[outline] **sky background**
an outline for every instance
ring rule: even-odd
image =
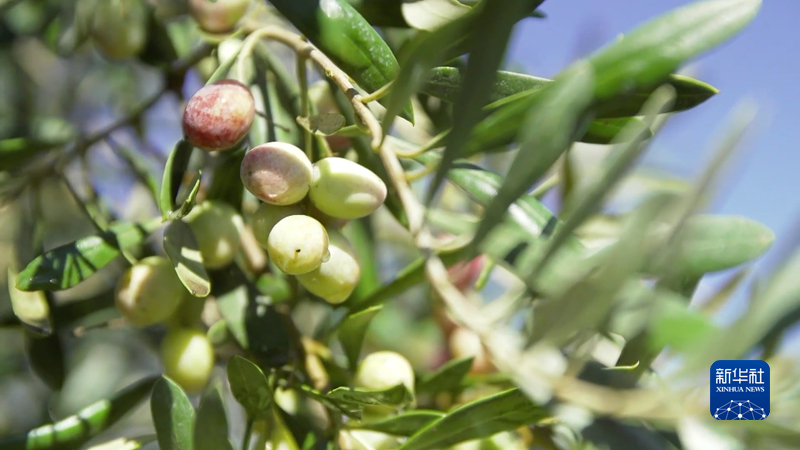
[[[739,35],[690,64],[691,75],[718,87],[719,94],[693,110],[673,117],[649,149],[643,161],[645,165],[666,170],[682,177],[690,177],[702,170],[709,156],[709,145],[715,142],[737,104],[746,100],[755,100],[759,112],[755,127],[740,157],[729,171],[709,211],[716,213],[743,215],[764,223],[776,233],[776,243],[758,267],[769,266],[782,255],[796,238],[795,230],[800,229],[800,148],[800,130],[796,105],[800,104],[800,33],[796,19],[800,14],[800,0],[765,0],[757,18]],[[532,75],[552,77],[573,60],[605,45],[621,33],[626,33],[658,15],[692,2],[688,0],[553,0],[545,2],[541,8],[548,16],[546,20],[527,19],[517,26],[508,55],[508,66]],[[701,296],[723,281],[727,273],[707,277],[697,293]],[[790,347],[800,355],[800,338],[793,332]],[[725,314],[732,318],[745,304],[741,302]]]

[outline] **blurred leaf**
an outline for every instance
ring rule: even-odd
[[[591,90],[594,84],[591,68],[584,63],[578,63],[567,70],[552,84],[542,90],[537,103],[529,112],[521,141],[521,148],[513,162],[504,183],[484,212],[484,217],[475,234],[472,245],[477,246],[503,217],[505,212],[514,201],[525,193],[528,188],[543,176],[571,144],[576,130],[581,122],[581,117],[591,101]]]
[[[499,71],[491,92],[490,101],[494,102],[520,93],[512,102],[521,102],[529,101],[533,91],[553,82],[551,80],[518,73]],[[720,91],[704,82],[685,76],[672,74],[665,79],[664,84],[671,86],[675,89],[675,101],[666,112],[675,112],[690,109],[704,102]],[[437,67],[432,70],[432,75],[420,90],[425,93],[452,103],[456,99],[462,83],[462,70],[452,67]],[[594,107],[598,118],[610,118],[636,116],[655,89],[639,89],[635,93]],[[490,104],[487,108],[495,108],[511,102],[505,102],[501,104]]]
[[[87,450],[136,450],[156,439],[154,435],[150,436],[130,439],[122,437],[111,441],[89,447]]]
[[[249,281],[243,271],[235,264],[224,269],[211,272],[212,292],[216,299],[221,315],[225,319],[228,329],[242,348],[249,351],[261,366],[279,367],[290,361],[292,352],[298,348],[297,338],[292,327],[291,318],[277,311],[275,307],[265,303],[263,297],[259,301],[259,292]]]
[[[648,22],[590,57],[590,61],[596,73],[594,95],[597,101],[605,101],[638,89],[653,87],[662,82],[683,62],[717,46],[737,33],[754,18],[761,4],[761,0],[706,0],[683,6]]]
[[[492,86],[496,78],[496,72],[502,61],[514,24],[541,4],[544,0],[496,0],[492,2],[481,3],[473,9],[478,11],[475,24],[475,29],[467,41],[470,51],[462,87],[453,106],[453,126],[450,137],[428,191],[426,205],[430,204],[453,162],[464,154],[464,149],[470,139],[471,130],[482,118],[482,110],[489,100]]]
[[[358,416],[365,406],[374,406],[385,405],[399,408],[411,404],[414,399],[413,395],[404,384],[400,384],[391,388],[384,390],[369,390],[357,388],[341,387],[332,390],[324,395],[328,400],[351,414]]]
[[[244,408],[250,420],[267,419],[271,413],[269,406],[272,399],[272,394],[268,380],[260,368],[248,360],[235,354],[228,362],[227,367],[228,378],[233,396]]]
[[[432,422],[412,435],[404,444],[400,446],[398,450],[420,450],[445,448],[458,443],[490,436],[500,432],[513,430],[539,421],[545,418],[547,414],[544,408],[533,403],[518,389],[512,389],[468,403],[453,410],[441,418]]]
[[[193,148],[187,141],[181,139],[175,146],[169,156],[165,166],[159,199],[159,206],[162,214],[162,218],[166,219],[175,208],[175,204],[179,189],[191,156]]]
[[[150,404],[153,423],[156,431],[159,446],[161,450],[193,450],[193,440],[195,425],[195,411],[187,396],[179,386],[170,379],[162,377],[153,386]]]
[[[31,331],[40,335],[47,335],[52,333],[52,321],[50,315],[50,307],[44,292],[36,290],[34,291],[22,291],[10,281],[7,286],[12,309],[15,315],[23,325]],[[7,281],[17,280],[18,274],[14,271],[10,264],[7,271],[8,275]]]
[[[26,351],[28,358],[29,364],[34,373],[52,390],[57,392],[60,391],[64,384],[66,368],[64,358],[63,346],[61,338],[58,333],[53,333],[47,336],[42,337],[36,336],[31,333],[26,333]]]
[[[444,391],[451,392],[460,390],[463,380],[469,373],[471,369],[474,357],[466,357],[462,358],[449,360],[434,372],[422,377],[416,387],[416,391],[419,395],[423,393],[434,395]]]
[[[228,435],[228,423],[226,414],[224,401],[221,391],[221,386],[220,381],[216,380],[209,384],[202,396],[197,413],[196,423],[194,433],[194,450],[234,450]]]
[[[650,339],[654,348],[661,349],[668,346],[677,351],[689,351],[699,342],[703,342],[712,335],[720,332],[719,328],[707,317],[696,311],[687,308],[685,300],[681,298],[669,297],[664,297],[656,303],[652,316],[653,322],[650,327]]]
[[[297,117],[296,122],[302,127],[312,133],[324,136],[331,135],[335,133],[345,125],[346,121],[343,115],[336,113],[327,113],[323,114],[313,115],[309,117]]]
[[[370,232],[368,220],[356,220],[350,222],[341,230],[351,244],[356,254],[361,267],[361,275],[355,289],[351,295],[350,300],[353,304],[357,304],[361,300],[380,286],[379,268],[375,256],[376,243],[373,238]]]
[[[358,312],[347,317],[341,324],[338,329],[338,338],[348,359],[348,365],[351,371],[355,370],[358,364],[359,357],[364,338],[371,321],[382,309],[382,305],[377,305]]]
[[[218,200],[227,203],[239,212],[241,205],[244,192],[244,187],[241,181],[240,174],[241,163],[246,152],[243,150],[218,155],[220,160],[218,164],[214,169],[212,181],[211,185],[208,189],[205,200]]]
[[[410,436],[433,421],[442,418],[445,414],[439,411],[419,410],[412,410],[380,420],[365,423],[352,421],[346,425],[351,428],[371,430],[397,436]]]
[[[698,310],[705,315],[710,316],[716,313],[730,300],[732,296],[751,272],[750,272],[749,268],[743,268],[731,277],[708,299],[698,306]]]
[[[401,7],[402,16],[410,27],[420,30],[429,31],[433,31],[468,12],[470,8],[456,1],[446,0],[403,0]]]
[[[120,158],[124,161],[130,170],[137,178],[151,193],[156,202],[159,198],[159,188],[157,178],[152,172],[148,163],[144,156],[139,153],[124,146],[119,146],[114,143],[112,147]]]
[[[46,252],[33,260],[17,277],[16,282],[17,288],[25,291],[44,290],[62,290],[76,285],[107,265],[123,251],[142,243],[152,231],[160,225],[160,221],[152,221],[143,224],[127,223],[118,223],[111,226],[108,232],[86,237]]]
[[[618,448],[625,448],[641,450],[670,450],[675,448],[656,430],[653,430],[648,427],[623,423],[609,418],[598,418],[591,424],[582,431],[584,438],[603,448],[617,449]]]
[[[189,225],[179,220],[172,220],[165,229],[163,240],[164,250],[171,261],[180,280],[190,293],[196,297],[205,297],[211,292],[211,286],[208,274],[203,265],[203,260],[197,242]]]

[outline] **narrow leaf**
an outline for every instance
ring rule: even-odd
[[[234,450],[229,438],[228,431],[228,422],[223,398],[219,381],[217,380],[209,385],[203,394],[198,409],[195,429],[194,434],[194,450]]]
[[[228,362],[227,369],[228,378],[233,396],[244,408],[250,420],[256,420],[267,419],[271,413],[270,404],[272,395],[268,380],[260,368],[250,361],[235,354]]]
[[[336,113],[327,113],[323,114],[313,115],[309,117],[297,117],[296,122],[302,127],[312,133],[324,136],[332,135],[342,128],[346,122],[345,118],[343,115]]]
[[[34,335],[31,333],[26,333],[26,351],[31,369],[50,389],[57,392],[61,390],[64,384],[66,369],[62,339],[59,333],[53,333],[47,336],[42,337]]]
[[[175,208],[175,204],[179,189],[193,150],[193,147],[186,141],[181,139],[175,146],[169,156],[166,163],[163,175],[159,199],[159,206],[162,214],[162,218],[166,219]]]
[[[399,449],[404,450],[423,450],[445,448],[461,442],[491,436],[499,432],[508,431],[537,422],[545,418],[547,414],[544,408],[531,402],[519,389],[511,389],[467,404],[457,408],[441,418],[433,422],[410,437]]]
[[[174,220],[165,228],[163,242],[164,249],[167,255],[172,262],[178,276],[181,281],[190,293],[196,297],[206,297],[211,291],[209,276],[203,265],[203,260],[197,242],[189,225],[179,220]]]
[[[445,414],[439,411],[419,410],[412,410],[378,421],[362,423],[354,421],[348,422],[347,426],[351,428],[371,430],[397,436],[411,436],[422,428],[428,425],[435,420],[442,418]]]
[[[163,377],[157,381],[153,387],[150,404],[153,423],[155,428],[160,450],[193,450],[193,439],[195,424],[195,411],[187,396],[179,386],[170,379]]]
[[[365,335],[371,321],[382,309],[382,305],[378,305],[363,310],[348,317],[342,322],[338,329],[338,337],[341,344],[348,359],[349,368],[354,371],[357,366],[361,349]]]
[[[400,384],[391,388],[384,390],[369,390],[357,388],[353,389],[346,387],[337,388],[324,395],[327,399],[344,410],[354,415],[358,416],[365,406],[377,406],[382,405],[391,406],[399,408],[407,405],[413,402],[414,397],[405,385]]]
[[[444,391],[450,392],[459,390],[465,377],[469,374],[473,361],[473,357],[466,357],[464,358],[450,360],[434,372],[423,377],[419,382],[416,388],[416,392],[420,394],[424,393],[434,395]]]

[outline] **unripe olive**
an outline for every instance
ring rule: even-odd
[[[265,248],[267,247],[269,234],[275,225],[284,218],[293,215],[300,215],[304,213],[302,206],[296,204],[285,206],[273,205],[266,203],[262,203],[253,215],[251,224],[253,233],[257,241]]]
[[[229,149],[239,143],[249,131],[255,116],[255,104],[254,99],[248,87],[237,81],[229,79],[225,79],[203,87],[195,93],[187,103],[183,116],[183,132],[188,142],[198,148],[208,151],[217,151]]]
[[[242,161],[240,175],[244,186],[255,196],[265,202],[276,205],[287,205],[294,204],[300,201],[307,195],[311,181],[312,165],[305,153],[297,147],[289,143],[277,142],[270,142],[258,146],[249,150]]]
[[[103,0],[94,2],[94,9],[91,30],[94,42],[105,54],[113,58],[125,58],[138,55],[143,49],[146,43],[147,33],[147,8],[143,0]]]
[[[195,236],[205,266],[212,269],[226,266],[232,262],[240,247],[240,237],[235,222],[237,214],[236,210],[228,204],[220,201],[206,201],[192,209],[191,213],[185,219],[190,226]]]
[[[169,331],[161,343],[160,355],[165,374],[188,392],[199,392],[205,387],[211,375],[214,364],[214,353],[212,345],[202,330],[189,328],[177,328]]]
[[[232,30],[237,22],[243,17],[249,6],[249,0],[189,0],[189,9],[190,13],[198,23],[203,30],[213,33],[220,33]]]
[[[482,344],[479,336],[470,330],[458,327],[453,331],[448,340],[448,345],[450,352],[454,358],[474,357],[471,369],[471,373],[487,373],[492,372],[494,368]]]
[[[330,232],[329,237],[329,246],[330,258],[315,269],[305,274],[297,275],[298,280],[307,290],[332,304],[339,304],[348,299],[358,283],[361,271],[357,257],[344,236],[337,232]]]
[[[170,317],[181,303],[186,291],[177,276],[171,262],[166,258],[158,256],[153,256],[141,260],[126,271],[120,279],[117,286],[115,295],[116,305],[125,319],[133,325],[146,326],[165,320]]]
[[[267,249],[270,258],[279,269],[288,274],[297,275],[307,273],[317,268],[329,257],[328,240],[327,232],[320,222],[308,216],[302,215],[293,215],[280,220],[273,228],[269,235]]]
[[[383,390],[391,388],[403,383],[413,395],[414,391],[414,373],[411,364],[400,354],[390,351],[379,351],[367,355],[360,364],[355,375],[354,386],[374,390]],[[369,406],[364,408],[364,414],[365,418],[375,419],[386,416],[394,411],[393,407],[386,405],[384,406]]]
[[[309,194],[311,200],[320,211],[331,216],[346,219],[355,219],[371,214],[384,202],[387,194],[387,187],[378,176],[364,167],[352,161],[337,157],[329,157],[314,163]]]

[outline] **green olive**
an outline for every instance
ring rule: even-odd
[[[207,201],[199,205],[197,205],[185,219],[190,226],[195,236],[205,266],[212,269],[219,268],[229,265],[233,260],[240,248],[240,238],[238,229],[235,222],[238,215],[235,209],[226,203],[217,201]]]
[[[329,246],[330,258],[315,269],[305,274],[297,275],[298,280],[308,291],[332,304],[338,304],[347,300],[357,285],[360,277],[361,271],[357,257],[344,236],[337,232],[329,232]]]
[[[288,205],[297,203],[305,198],[308,192],[311,179],[312,165],[305,153],[297,147],[288,143],[272,142],[257,146],[249,150],[242,161],[240,175],[244,186],[255,196],[265,202],[276,205]]]
[[[414,371],[408,360],[398,353],[390,351],[379,351],[367,355],[360,364],[355,375],[354,386],[374,390],[385,390],[396,386],[403,383],[413,395],[414,391]],[[387,405],[365,407],[364,412],[365,418],[369,417],[375,419],[389,415],[396,409],[391,406]]]
[[[164,374],[175,382],[188,392],[193,393],[201,391],[207,383],[211,375],[214,364],[214,352],[211,343],[202,330],[189,328],[177,328],[169,331],[161,343],[160,356],[164,369]]]
[[[280,220],[273,228],[269,235],[267,249],[270,258],[279,269],[288,274],[297,275],[307,273],[319,267],[329,256],[327,232],[320,222],[308,216],[302,215],[293,215]]]
[[[143,0],[103,0],[94,2],[94,11],[92,17],[91,33],[95,44],[108,56],[119,59],[136,56],[142,51],[146,43],[148,22],[147,13],[147,8]]]
[[[299,215],[304,213],[304,208],[298,204],[285,206],[273,205],[266,203],[262,203],[253,215],[251,224],[254,236],[261,246],[266,248],[268,244],[268,238],[271,231],[276,224],[284,218],[293,215]]]
[[[249,0],[189,0],[189,12],[203,30],[213,33],[223,33],[232,30],[238,21],[243,17],[247,10],[250,2]]]
[[[177,276],[171,262],[166,258],[158,256],[151,256],[140,261],[126,271],[120,279],[117,286],[115,296],[116,306],[127,321],[136,326],[146,326],[166,320],[174,313],[187,293]]]
[[[331,216],[344,219],[355,219],[369,215],[382,205],[387,195],[387,187],[380,178],[368,169],[350,160],[337,157],[329,157],[316,162],[313,167],[309,196],[314,205],[322,212]]]

